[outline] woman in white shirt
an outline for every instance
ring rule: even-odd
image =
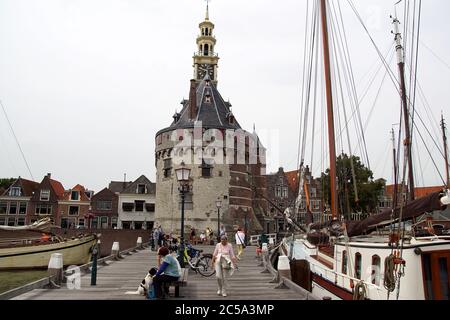
[[[245,234],[240,227],[238,230],[235,235],[235,240],[237,245],[238,251],[237,255],[237,259],[240,260],[241,255],[242,255],[245,244]]]
[[[236,264],[236,259],[232,245],[228,241],[226,236],[221,236],[221,242],[216,245],[213,255],[212,263],[215,267],[216,275],[218,283],[218,289],[217,294],[226,298],[227,294],[226,290],[228,285],[227,280],[227,271],[231,276],[234,271]]]

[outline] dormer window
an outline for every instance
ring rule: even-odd
[[[16,197],[20,197],[21,195],[21,188],[19,187],[12,187],[10,191],[10,196]]]
[[[137,194],[146,194],[146,185],[144,184],[139,184],[137,187]]]
[[[40,201],[49,201],[50,199],[50,190],[41,190],[40,195]]]
[[[71,191],[71,200],[74,201],[79,201],[80,199],[80,195],[79,191]]]
[[[205,98],[205,103],[211,103],[211,96],[210,95],[206,95]]]

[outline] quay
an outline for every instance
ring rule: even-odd
[[[91,276],[89,272],[82,275],[79,289],[70,289],[64,283],[59,289],[35,289],[12,298],[11,300],[146,300],[145,296],[124,294],[128,291],[136,291],[138,287],[150,268],[156,266],[156,253],[147,248],[135,252],[131,251],[121,259],[117,261],[109,261],[104,265],[99,265],[97,272],[97,286],[90,286]],[[229,281],[228,297],[216,296],[217,286],[216,276],[204,277],[190,270],[187,286],[180,288],[180,298],[175,298],[172,291],[169,299],[190,300],[306,300],[309,296],[297,288],[285,287],[281,289],[276,289],[277,283],[273,283],[273,275],[265,270],[265,268],[255,256],[255,247],[247,247],[238,264],[238,268]],[[214,246],[196,246],[196,248],[204,250],[204,253],[210,253],[214,250]]]

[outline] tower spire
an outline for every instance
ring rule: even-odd
[[[206,15],[205,20],[209,20],[209,1],[211,0],[206,0],[207,4],[206,9]]]

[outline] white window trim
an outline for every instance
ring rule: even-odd
[[[81,196],[80,191],[75,190],[71,190],[70,199],[72,201],[80,201]],[[73,193],[77,193],[78,195],[77,199],[72,199],[72,195]]]
[[[20,197],[21,195],[21,188],[19,187],[11,187],[10,194],[9,192],[10,196]],[[14,191],[19,191],[17,192],[12,192]]]
[[[41,190],[40,193],[40,201],[50,201],[50,190],[46,189],[47,190]],[[43,199],[43,193],[47,193],[48,191],[48,199],[44,200],[46,199]]]

